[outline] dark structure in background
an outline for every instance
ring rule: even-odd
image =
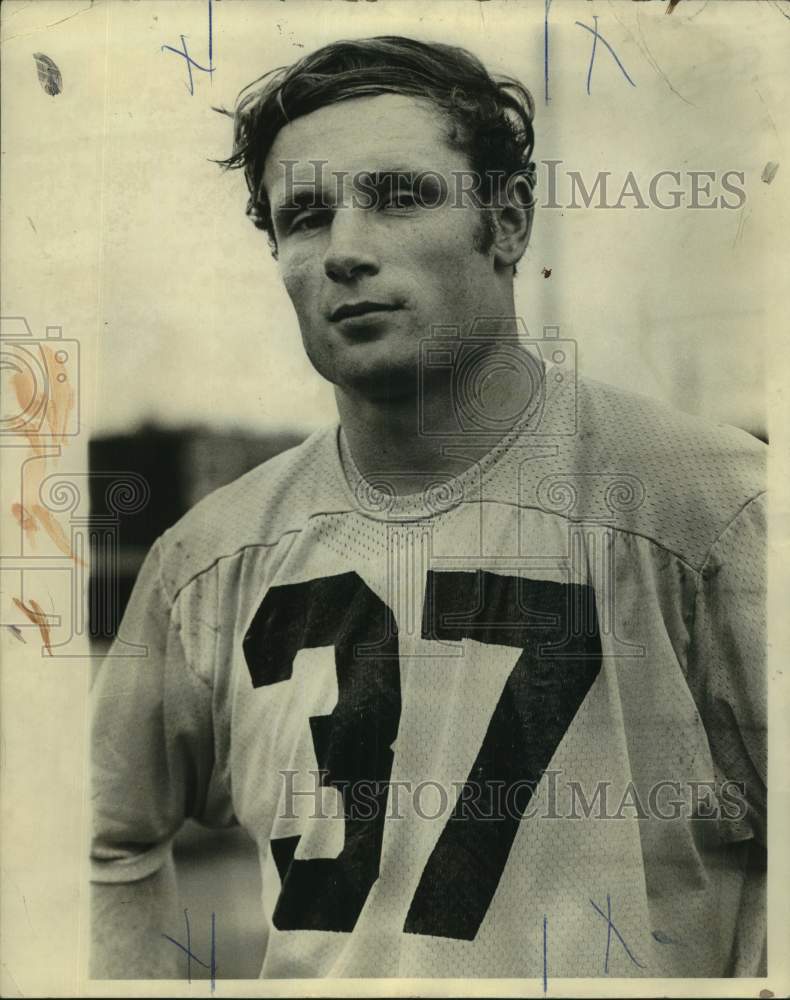
[[[232,481],[264,461],[301,442],[304,435],[285,432],[260,436],[238,433],[219,433],[201,428],[170,430],[147,424],[134,433],[92,439],[89,448],[91,522],[95,525],[106,513],[106,480],[94,473],[115,474],[134,473],[143,477],[150,489],[150,499],[142,510],[118,516],[119,551],[113,579],[107,579],[108,565],[104,560],[94,560],[89,583],[89,634],[94,643],[107,643],[115,636],[140,566],[155,539],[207,494]]]

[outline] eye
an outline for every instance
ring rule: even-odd
[[[303,232],[319,229],[330,222],[330,212],[326,209],[318,209],[316,210],[304,210],[296,214],[288,226],[288,234],[294,233]]]

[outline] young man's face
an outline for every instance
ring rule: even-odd
[[[468,325],[475,316],[496,313],[502,289],[496,279],[492,250],[482,253],[484,214],[472,204],[455,207],[453,173],[471,170],[466,156],[448,145],[440,112],[428,103],[403,96],[391,94],[343,101],[294,120],[280,131],[265,164],[264,184],[270,200],[282,278],[296,310],[306,351],[317,372],[337,385],[375,399],[413,393],[416,386],[421,340],[429,336],[433,324]],[[412,200],[408,181],[392,183],[394,198],[383,198],[372,208],[351,200],[353,192],[368,197],[378,178],[427,172],[444,176],[450,193],[438,208]],[[315,190],[317,169],[311,161],[322,161],[315,198],[316,207],[284,208],[288,201]],[[426,202],[442,200],[427,178],[421,188]],[[353,180],[364,176],[364,190]],[[338,175],[345,187],[338,192]]]

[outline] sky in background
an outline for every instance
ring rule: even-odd
[[[334,418],[334,397],[303,356],[296,320],[265,239],[245,217],[246,190],[240,173],[224,174],[211,160],[229,153],[232,124],[211,106],[232,106],[238,91],[252,79],[335,38],[397,33],[466,45],[492,69],[520,77],[536,96],[537,161],[557,160],[557,208],[538,208],[531,244],[517,278],[517,307],[533,335],[549,324],[577,342],[581,373],[674,402],[678,407],[760,431],[765,426],[764,375],[771,348],[766,319],[778,294],[771,281],[771,246],[781,230],[780,203],[787,200],[787,165],[768,183],[760,179],[768,162],[782,159],[777,121],[788,113],[778,95],[790,23],[775,3],[751,3],[747,35],[741,6],[684,1],[667,17],[665,3],[565,2],[549,8],[547,68],[544,3],[387,3],[214,1],[212,21],[212,75],[194,68],[191,94],[187,61],[162,45],[180,48],[182,34],[193,61],[208,66],[208,0],[122,3],[104,1],[51,28],[41,46],[62,71],[63,92],[52,98],[39,86],[31,53],[38,40],[5,45],[3,315],[26,315],[36,335],[55,323],[82,345],[82,419],[92,435],[127,430],[145,421],[212,424],[259,431],[291,425],[308,430]],[[676,185],[690,199],[690,171],[716,171],[707,199],[723,195],[721,173],[743,172],[744,203],[736,208],[662,210],[649,202],[650,179],[660,170],[681,171],[681,184],[665,178],[659,192],[666,201]],[[647,207],[626,196],[621,209],[566,207],[571,195],[568,171],[579,171],[588,188],[604,170],[615,202],[631,170]],[[4,22],[6,39],[24,37],[28,12],[22,7]],[[547,200],[547,166],[538,166],[539,202]],[[74,6],[52,3],[54,23]]]

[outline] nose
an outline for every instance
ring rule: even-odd
[[[373,235],[370,229],[371,223],[368,212],[361,208],[346,206],[336,211],[331,223],[330,240],[324,259],[325,274],[333,281],[340,283],[352,281],[358,277],[375,275],[380,269],[379,257],[373,246]]]

